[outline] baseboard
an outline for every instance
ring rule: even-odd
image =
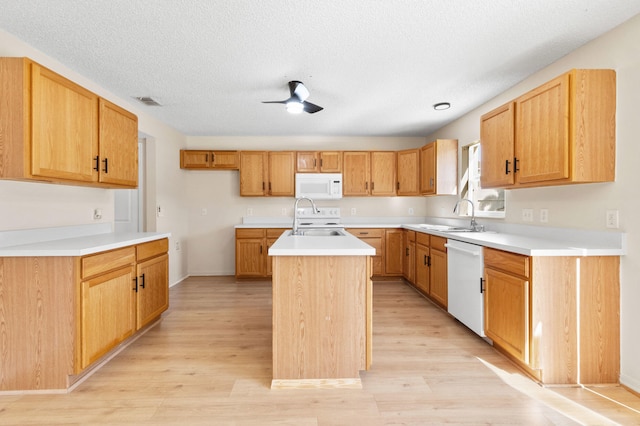
[[[640,397],[640,380],[624,375],[620,375],[620,383],[624,388],[637,395]]]

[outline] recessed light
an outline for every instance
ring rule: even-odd
[[[450,108],[450,103],[446,102],[441,102],[433,105],[433,108],[436,110],[445,110]]]

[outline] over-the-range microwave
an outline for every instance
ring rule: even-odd
[[[307,197],[314,200],[333,199],[338,199],[342,198],[342,173],[296,173],[295,178],[295,198]]]

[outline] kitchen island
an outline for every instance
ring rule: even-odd
[[[335,387],[361,388],[359,371],[368,369],[371,364],[371,317],[372,313],[371,256],[375,255],[375,249],[342,230],[327,232],[334,235],[293,235],[288,229],[268,251],[273,260],[273,373],[272,388],[286,388]]]

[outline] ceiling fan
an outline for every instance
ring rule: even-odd
[[[280,101],[264,101],[261,103],[274,103],[285,104],[288,112],[296,114],[304,111],[308,113],[315,113],[324,109],[322,107],[306,101],[310,93],[301,81],[291,81],[288,83],[291,97],[286,100]]]

